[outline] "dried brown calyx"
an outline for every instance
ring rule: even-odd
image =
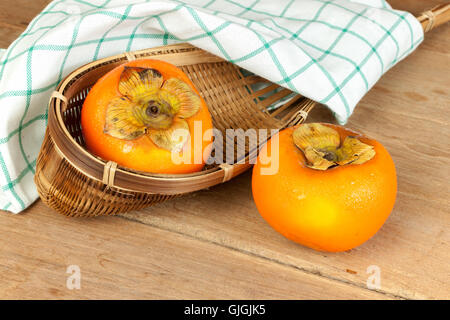
[[[122,96],[112,100],[107,107],[104,132],[116,138],[127,140],[132,140],[146,135],[159,147],[171,151],[180,150],[189,137],[189,127],[186,119],[196,114],[200,108],[201,104],[200,97],[192,90],[188,84],[176,78],[170,78],[164,81],[160,72],[151,68],[125,67],[121,74],[118,89]]]
[[[318,123],[311,123],[301,125],[293,131],[293,139],[296,146],[301,149],[304,154],[307,161],[306,165],[311,168],[319,170],[326,170],[332,167],[350,164],[363,164],[371,159],[376,155],[373,146],[364,143],[352,136],[346,136],[342,143],[338,132],[334,129]]]

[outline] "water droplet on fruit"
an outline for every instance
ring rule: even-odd
[[[125,153],[129,153],[132,149],[132,145],[129,143],[128,143],[124,145],[122,150],[124,154]]]

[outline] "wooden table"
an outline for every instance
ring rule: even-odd
[[[449,198],[450,136],[448,109],[450,101],[450,28],[448,24],[431,32],[418,50],[387,73],[359,104],[348,125],[381,141],[392,154],[398,170],[398,198],[391,216],[381,230],[365,244],[348,252],[334,254],[317,252],[291,242],[270,228],[257,212],[251,196],[250,172],[222,185],[140,211],[117,216],[92,219],[71,219],[57,214],[38,201],[22,214],[0,213],[0,298],[151,298],[155,298],[324,299],[387,299],[450,298],[450,202]],[[21,33],[32,18],[45,6],[47,0],[2,0],[0,4],[0,47],[6,47]],[[417,14],[442,1],[392,0],[392,6]],[[81,272],[81,290],[69,290],[66,286],[68,265],[79,265]],[[382,287],[370,291],[366,285],[369,275],[368,266],[379,266]],[[334,121],[327,109],[318,107],[309,120]]]

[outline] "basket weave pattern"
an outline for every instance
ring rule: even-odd
[[[214,127],[222,132],[223,137],[226,138],[226,129],[279,129],[302,122],[316,103],[297,94],[280,107],[272,111],[270,107],[282,99],[292,95],[292,92],[255,75],[244,76],[244,72],[238,67],[204,51],[188,44],[177,44],[119,55],[91,63],[74,71],[58,86],[57,91],[65,97],[64,100],[52,98],[49,105],[49,124],[37,162],[35,180],[40,197],[46,204],[62,214],[70,216],[86,216],[109,215],[141,208],[173,198],[179,195],[206,188],[228,180],[251,167],[248,161],[250,154],[257,151],[250,148],[247,139],[236,139],[235,144],[244,143],[247,158],[238,160],[235,147],[235,155],[224,159],[225,164],[206,165],[203,171],[191,174],[171,175],[140,173],[119,166],[111,185],[102,180],[106,162],[89,153],[85,148],[80,121],[82,104],[89,90],[102,75],[131,59],[150,58],[164,60],[177,66],[188,75],[206,102],[212,117]],[[253,89],[259,84],[258,91]]]

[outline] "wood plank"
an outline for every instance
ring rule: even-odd
[[[0,252],[0,297],[33,298],[299,298],[449,298],[450,254],[449,181],[449,131],[447,110],[450,99],[448,87],[450,70],[450,29],[449,24],[431,32],[418,50],[386,74],[359,104],[348,126],[366,133],[381,141],[391,153],[397,166],[399,181],[399,195],[392,215],[378,234],[362,246],[348,252],[336,254],[319,253],[292,243],[271,229],[260,217],[252,201],[250,186],[250,172],[226,184],[118,218],[103,218],[88,220],[66,219],[52,212],[39,201],[22,215],[0,214],[0,237],[2,241]],[[0,5],[0,46],[5,47],[47,2],[19,0],[13,4],[4,0]],[[67,264],[80,264],[83,276],[81,291],[70,291],[65,288]],[[393,0],[392,6],[417,14],[443,1]],[[367,269],[371,265],[378,265],[381,271],[381,291],[377,293],[366,289]],[[314,110],[309,120],[334,122],[330,112],[322,107]]]
[[[43,10],[48,3],[50,3],[50,0],[16,0],[12,1],[0,1],[0,21],[5,22],[20,27],[23,31],[30,22],[39,12]]]
[[[320,253],[298,245],[284,238],[269,227],[260,217],[251,199],[250,186],[250,174],[248,173],[227,184],[183,198],[177,199],[139,212],[127,213],[126,217],[166,230],[177,232],[239,250],[248,254],[263,257],[312,273],[362,286],[366,283],[368,276],[366,272],[369,266],[376,265],[381,268],[381,290],[404,298],[425,298],[450,297],[448,281],[449,240],[447,211],[442,210],[438,205],[431,206],[427,201],[415,199],[400,192],[395,210],[386,224],[376,236],[360,247],[345,253]],[[428,205],[428,212],[423,212]],[[357,271],[349,274],[348,270]]]
[[[7,48],[10,44],[13,41],[22,33],[22,29],[10,24],[2,23],[4,22],[0,21],[0,48]]]
[[[387,298],[385,295],[308,273],[269,260],[256,257],[212,243],[119,218],[79,219],[69,219],[50,211],[39,201],[25,214],[13,216],[0,215],[0,231],[2,242],[0,253],[0,299],[65,299],[78,298],[101,299],[182,299],[218,299],[283,299],[287,298],[306,299],[348,298],[375,299]],[[81,272],[81,290],[69,290],[66,286],[67,276],[66,270],[69,265],[78,265]]]
[[[424,1],[416,0],[387,0],[387,1],[393,8],[410,12],[414,14],[415,15],[419,15],[419,14],[436,6],[443,3],[448,2],[447,0],[428,0]]]

